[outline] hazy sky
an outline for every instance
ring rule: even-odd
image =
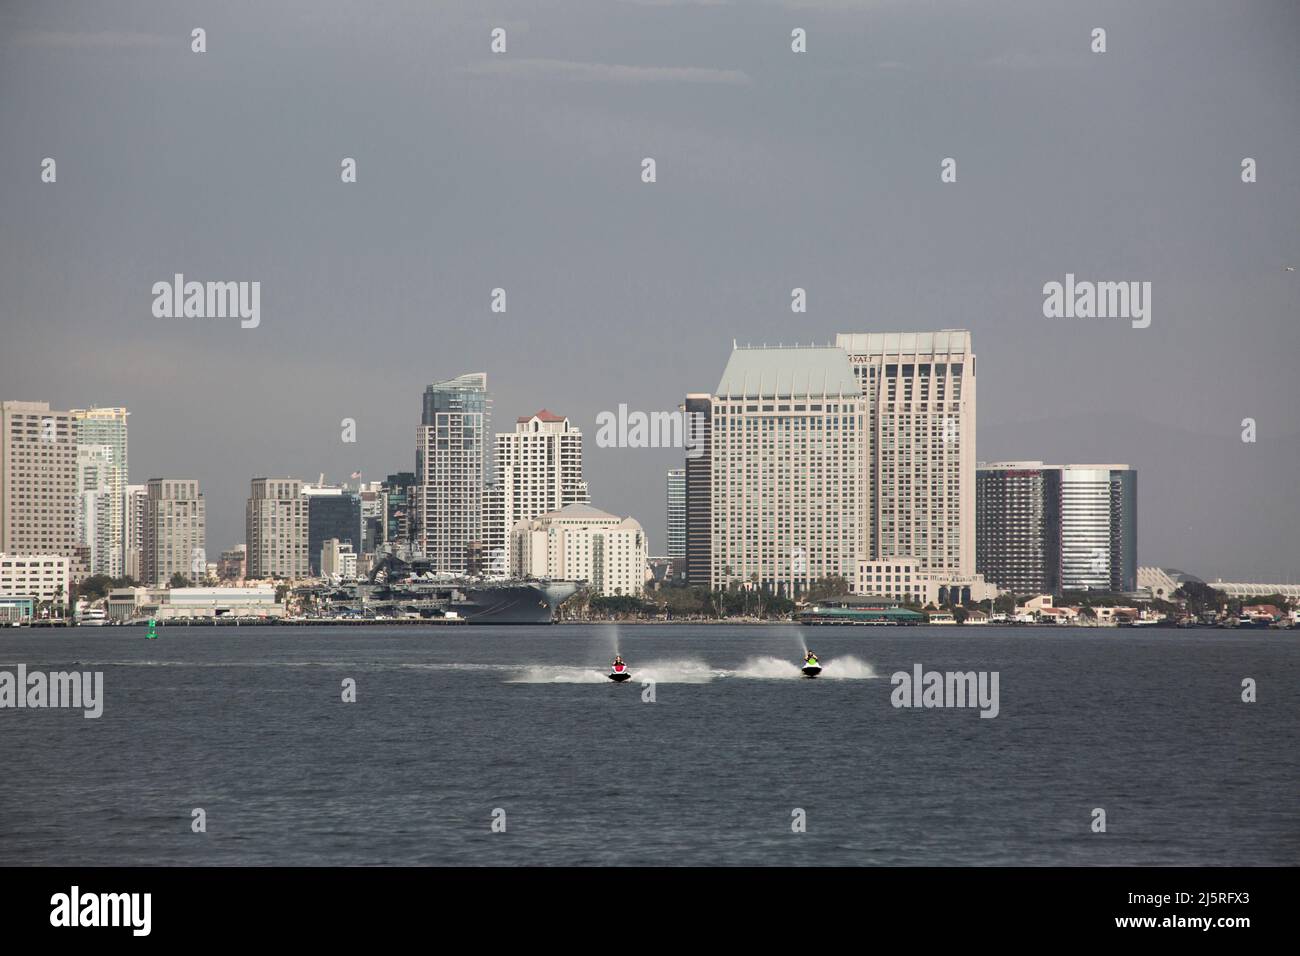
[[[970,328],[978,358],[978,457],[1133,463],[1139,470],[1139,560],[1230,579],[1300,579],[1300,274],[1300,126],[1300,4],[1280,2],[673,2],[160,2],[5,3],[0,15],[0,398],[129,407],[131,478],[197,476],[208,498],[208,555],[243,540],[244,501],[253,475],[373,479],[412,468],[423,386],[465,372],[486,371],[500,431],[541,406],[571,416],[585,431],[587,475],[596,506],[641,519],[656,554],[664,551],[664,471],[679,461],[672,451],[595,448],[595,416],[604,409],[672,410],[686,392],[715,388],[733,342],[825,342],[837,332]],[[261,327],[241,330],[236,319],[155,319],[151,286],[179,271],[191,279],[261,281]],[[1153,322],[1044,318],[1042,286],[1070,272],[1082,279],[1151,281]],[[791,314],[790,289],[808,289],[808,314]],[[506,28],[507,54],[490,53],[490,30]],[[357,158],[358,183],[340,182],[342,158]],[[491,289],[507,289],[508,312],[489,311]],[[807,29],[808,53],[790,52],[793,28]],[[939,182],[944,157],[957,159],[957,183]],[[207,53],[190,52],[192,28],[207,30]],[[342,418],[357,419],[357,443],[340,441]],[[1241,182],[1242,157],[1257,160],[1258,182]],[[1106,28],[1107,52],[1090,52],[1092,28]],[[656,158],[658,182],[640,182],[645,156]],[[41,183],[43,158],[57,160],[57,183]],[[1258,442],[1240,441],[1245,417],[1257,420]]]

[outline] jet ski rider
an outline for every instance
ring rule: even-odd
[[[805,661],[805,665],[819,666],[817,658],[814,652],[808,651]]]
[[[625,665],[621,655],[616,655],[613,664],[614,669],[618,668]]]

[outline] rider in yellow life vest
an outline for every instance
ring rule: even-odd
[[[805,665],[819,666],[817,658],[814,652],[808,651],[805,661]]]

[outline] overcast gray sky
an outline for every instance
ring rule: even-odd
[[[170,2],[5,3],[0,17],[0,398],[129,407],[131,478],[197,476],[208,498],[208,554],[241,541],[249,478],[267,474],[373,479],[412,467],[422,388],[430,381],[485,370],[501,428],[544,405],[583,427],[593,504],[643,521],[654,553],[664,552],[664,471],[679,459],[672,451],[596,449],[595,416],[604,409],[672,410],[685,393],[715,388],[733,341],[824,343],[837,332],[970,328],[978,358],[978,457],[1133,463],[1139,470],[1139,561],[1236,579],[1300,579],[1300,271],[1300,103],[1300,4],[1280,2],[698,2]],[[261,281],[261,323],[153,318],[151,286],[179,271],[191,279]],[[1042,285],[1070,272],[1084,279],[1152,281],[1152,322],[1044,318]],[[808,289],[808,314],[790,313],[792,287]],[[340,183],[341,158],[357,158],[358,183]],[[509,52],[492,55],[489,32],[505,27]],[[489,292],[507,289],[508,313],[490,313]],[[939,182],[942,158],[957,159],[957,183]],[[657,159],[658,183],[639,181],[644,156]],[[1242,157],[1258,161],[1258,183],[1241,183]],[[793,28],[808,30],[808,53],[789,51]],[[357,419],[357,444],[340,442],[342,418]],[[57,184],[41,183],[42,158],[56,158]],[[207,30],[207,53],[190,52],[192,28]],[[1090,52],[1092,28],[1107,29],[1107,52]],[[1240,441],[1244,417],[1257,420],[1258,442]]]

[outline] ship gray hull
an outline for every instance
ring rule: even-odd
[[[457,603],[451,608],[471,624],[517,624],[532,625],[553,623],[560,604],[578,590],[575,584],[561,583],[528,583],[475,587],[458,587],[466,601]]]

